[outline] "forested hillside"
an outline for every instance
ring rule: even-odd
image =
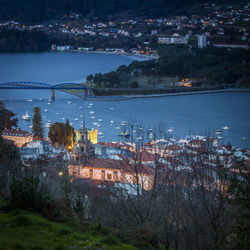
[[[180,14],[188,14],[193,8],[197,8],[197,5],[210,1],[204,0],[127,0],[73,0],[52,0],[54,1],[46,0],[11,0],[13,1],[5,0],[0,0],[0,21],[14,18],[19,21],[26,22],[41,22],[47,20],[53,19],[58,16],[72,12],[76,12],[83,15],[85,17],[93,17],[101,19],[112,18],[112,16],[124,13],[133,16],[147,16],[156,17]],[[238,0],[230,0],[226,1],[222,0],[214,0],[213,3],[238,3]]]

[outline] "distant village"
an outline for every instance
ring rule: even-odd
[[[51,51],[102,51],[116,53],[130,53],[136,55],[144,55],[157,57],[157,47],[162,44],[168,45],[171,44],[187,44],[192,47],[206,48],[209,45],[216,47],[223,47],[231,49],[236,48],[248,49],[250,40],[249,31],[250,14],[249,16],[250,2],[246,5],[236,8],[229,5],[222,7],[212,3],[208,3],[203,5],[205,15],[178,16],[170,18],[160,18],[156,19],[139,17],[134,19],[104,22],[91,22],[83,18],[80,14],[74,13],[62,17],[61,20],[48,24],[40,24],[30,25],[22,24],[12,20],[0,23],[0,28],[9,29],[14,29],[22,31],[31,31],[33,30],[45,32],[47,34],[63,34],[75,38],[104,38],[115,40],[122,40],[122,38],[130,38],[135,39],[137,46],[133,48],[123,43],[122,47],[101,48],[90,46],[84,47],[71,44],[51,44]]]
[[[133,140],[126,135],[127,141],[124,136],[120,141],[112,142],[98,142],[97,131],[88,130],[83,122],[82,128],[76,132],[76,139],[72,147],[66,148],[62,147],[56,148],[53,146],[48,138],[43,140],[34,140],[33,135],[29,132],[18,129],[5,129],[1,135],[5,140],[15,144],[19,148],[21,157],[23,164],[28,166],[31,162],[40,159],[54,159],[67,163],[69,174],[75,178],[86,181],[97,187],[120,187],[120,185],[132,185],[139,181],[141,188],[147,190],[151,190],[153,181],[157,168],[157,181],[160,185],[165,178],[165,175],[171,173],[172,177],[181,175],[183,179],[186,173],[192,172],[196,163],[201,163],[211,169],[219,164],[229,170],[234,171],[234,159],[243,160],[249,167],[250,163],[250,149],[238,149],[231,145],[225,145],[220,142],[222,131],[217,130],[215,136],[190,136],[184,139],[178,139],[172,136],[155,138],[152,130],[147,131],[148,139],[147,141],[140,136]],[[185,180],[178,180],[183,184]],[[142,128],[139,128],[139,133],[141,133]],[[225,130],[230,128],[224,127]]]

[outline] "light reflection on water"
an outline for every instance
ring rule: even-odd
[[[0,90],[0,100],[3,100],[9,109],[13,110],[17,114],[20,128],[30,130],[31,121],[27,122],[21,119],[22,115],[28,112],[31,116],[35,105],[41,107],[44,126],[46,133],[49,130],[45,126],[49,119],[52,122],[64,122],[66,118],[72,123],[75,129],[81,128],[82,115],[86,120],[86,124],[88,128],[97,128],[97,124],[101,125],[98,130],[104,133],[104,140],[118,140],[118,131],[115,127],[120,127],[122,121],[131,118],[137,119],[147,126],[153,128],[162,121],[168,129],[175,127],[173,135],[183,137],[189,132],[204,133],[211,131],[212,134],[217,129],[221,129],[226,125],[231,128],[224,132],[224,143],[229,142],[237,146],[245,147],[249,147],[250,139],[250,93],[226,93],[165,97],[157,98],[135,99],[124,101],[87,101],[60,91],[56,91],[56,100],[48,105],[48,101],[51,97],[51,90]],[[68,82],[81,82],[81,80],[91,73],[106,72],[115,69],[122,64],[129,64],[133,59],[125,56],[88,53],[79,54],[73,53],[24,53],[22,54],[0,54],[0,82],[17,81],[33,81],[49,83]],[[242,142],[241,137],[248,137],[249,141]],[[110,120],[114,120],[114,124],[110,126]],[[90,110],[96,112],[91,115]],[[30,98],[33,102],[27,102]],[[89,103],[93,103],[90,109]],[[67,104],[69,100],[72,104]]]
[[[24,95],[23,90],[4,90],[0,95],[11,96],[11,100],[4,101],[8,108],[12,110],[16,113],[19,120],[19,126],[23,129],[30,130],[29,126],[33,123],[21,120],[21,117],[27,111],[31,115],[34,106],[39,106],[42,111],[42,117],[44,125],[50,120],[52,122],[63,122],[67,119],[72,123],[75,129],[79,129],[84,115],[87,128],[98,128],[97,125],[100,124],[99,131],[104,133],[104,140],[118,140],[118,132],[116,127],[120,127],[122,121],[131,118],[141,121],[145,126],[153,128],[163,121],[167,129],[174,127],[173,135],[182,137],[191,132],[200,134],[213,133],[217,128],[221,130],[223,126],[227,125],[230,129],[223,132],[224,140],[225,143],[229,142],[234,145],[244,147],[249,147],[249,141],[242,141],[241,138],[246,137],[250,138],[250,93],[226,93],[180,96],[155,98],[135,99],[124,101],[88,101],[56,90],[56,100],[49,105],[50,91],[38,90],[29,90]],[[114,120],[114,124],[110,126],[110,120]],[[32,98],[32,102],[26,101]],[[12,91],[12,93],[2,93]],[[48,128],[44,129],[48,132]]]

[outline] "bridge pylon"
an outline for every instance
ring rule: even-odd
[[[53,88],[51,91],[51,100],[54,101],[55,99],[55,90]]]

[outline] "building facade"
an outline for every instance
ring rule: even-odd
[[[2,134],[2,136],[4,139],[13,141],[16,146],[20,148],[21,147],[27,143],[34,140],[32,134],[26,131],[19,129],[5,129]]]
[[[207,47],[207,36],[203,35],[199,35],[198,38],[198,48],[201,48],[202,49]]]

